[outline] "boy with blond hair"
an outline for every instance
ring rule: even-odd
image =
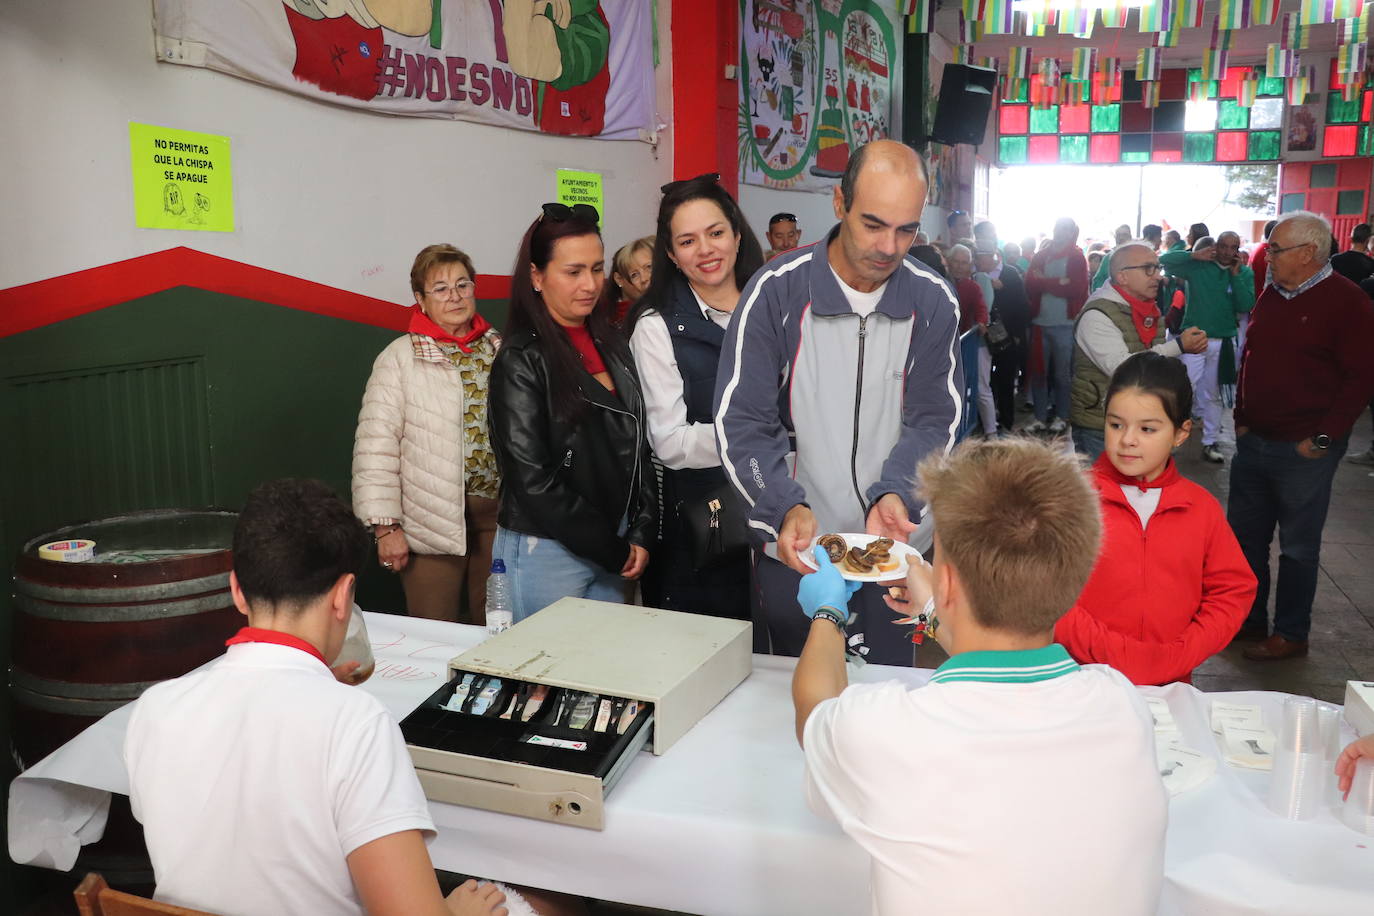
[[[1079,666],[1053,638],[1054,623],[1071,607],[1093,568],[1101,531],[1097,497],[1075,458],[1031,440],[967,441],[950,456],[934,455],[917,472],[936,527],[934,567],[913,563],[907,581],[909,603],[939,621],[934,635],[951,657],[916,690],[897,680],[848,686],[844,660],[846,606],[852,586],[818,549],[819,571],[802,579],[798,601],[813,622],[793,680],[797,735],[805,753],[808,800],[817,812],[830,816],[871,855],[871,909],[874,914],[1001,912],[1010,903],[1017,912],[1153,914],[1162,882],[1167,797],[1156,769],[1150,713],[1127,678],[1105,665]]]

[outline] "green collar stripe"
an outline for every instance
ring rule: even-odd
[[[983,651],[962,653],[947,660],[931,677],[931,683],[955,681],[977,681],[997,683],[1029,683],[1051,679],[1076,671],[1080,667],[1069,655],[1062,645],[1052,644],[1038,649],[1009,651]]]

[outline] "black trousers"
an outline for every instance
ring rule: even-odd
[[[1025,330],[1011,333],[1012,346],[1000,355],[994,355],[992,363],[991,384],[999,429],[1010,430],[1015,426],[1015,394],[1017,378],[1023,372],[1028,349]]]

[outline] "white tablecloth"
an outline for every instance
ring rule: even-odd
[[[810,813],[802,799],[802,756],[795,742],[790,692],[792,660],[757,656],[754,673],[663,757],[642,753],[607,801],[606,830],[597,832],[439,803],[430,804],[439,833],[429,850],[437,868],[630,903],[714,916],[831,916],[867,912],[867,857],[832,824]],[[1374,912],[1374,841],[1346,829],[1330,811],[1309,822],[1282,822],[1263,805],[1268,774],[1234,769],[1222,762],[1207,721],[1210,699],[1260,704],[1270,728],[1278,725],[1283,694],[1256,692],[1205,695],[1183,684],[1145,690],[1168,701],[1187,744],[1218,757],[1218,773],[1210,782],[1171,801],[1162,913],[1345,915]],[[127,710],[114,712],[16,779],[10,788],[9,847],[15,861],[69,870],[80,846],[101,836],[110,792],[128,793],[121,751]],[[366,617],[378,662],[375,675],[362,687],[377,696],[399,720],[442,683],[448,660],[483,638],[478,628],[371,613]],[[916,686],[928,680],[929,671],[867,666],[855,678],[868,681],[895,677]]]

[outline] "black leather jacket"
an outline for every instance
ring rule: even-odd
[[[656,484],[649,457],[644,403],[637,373],[630,358],[597,341],[617,393],[612,394],[586,372],[579,381],[585,408],[575,425],[554,416],[547,367],[532,331],[504,339],[491,370],[488,405],[491,440],[502,477],[498,521],[505,529],[555,540],[574,553],[618,574],[628,560],[630,544],[648,547],[657,534],[658,519]],[[617,534],[622,518],[629,521],[624,537]]]

